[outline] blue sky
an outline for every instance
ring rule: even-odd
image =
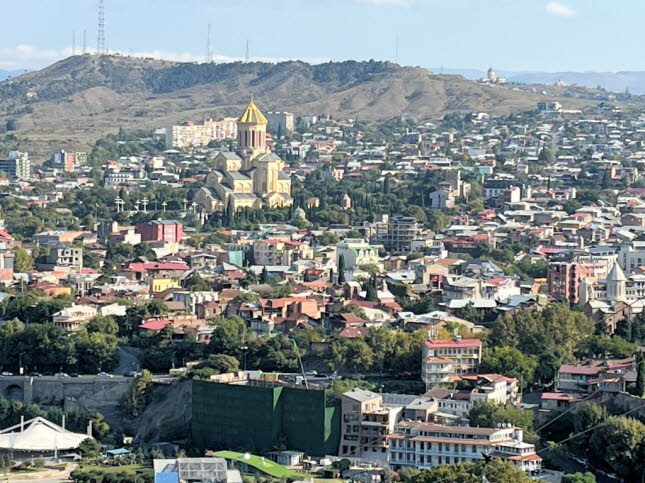
[[[245,41],[249,41],[251,58],[273,60],[297,58],[317,62],[328,60],[363,59],[395,60],[395,37],[399,34],[399,63],[428,67],[473,68],[486,69],[490,64],[501,70],[594,71],[645,70],[641,54],[645,36],[641,23],[645,15],[645,2],[640,0],[248,0],[106,0],[106,34],[109,50],[183,60],[203,60],[206,49],[207,25],[212,23],[212,46],[217,61],[234,60],[244,57]],[[0,0],[3,21],[0,30],[0,69],[30,69],[44,66],[71,53],[72,31],[76,31],[77,52],[81,50],[83,30],[87,29],[87,45],[93,52],[96,47],[97,0]]]

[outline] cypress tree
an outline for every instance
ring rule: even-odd
[[[642,352],[638,352],[636,359],[637,368],[636,389],[636,396],[641,397],[645,397],[645,359]]]
[[[339,257],[338,266],[338,283],[341,284],[345,282],[346,281],[345,276],[345,260],[344,255],[341,254]]]

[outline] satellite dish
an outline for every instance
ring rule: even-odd
[[[250,452],[249,454],[248,452],[243,454],[243,459],[245,460],[249,460],[251,457]]]

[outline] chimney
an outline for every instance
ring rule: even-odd
[[[92,421],[90,420],[88,424],[87,431],[87,435],[90,437],[92,437]]]
[[[21,416],[20,425],[20,431],[23,432],[24,430],[24,415]]]
[[[65,414],[63,414],[62,419],[62,423],[61,425],[64,430],[66,429],[66,419]]]

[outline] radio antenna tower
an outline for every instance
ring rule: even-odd
[[[395,35],[395,63],[399,64],[398,63],[399,53],[399,36],[397,32]]]
[[[208,63],[212,63],[213,61],[213,55],[211,45],[211,25],[209,22],[208,27],[207,41],[206,52],[206,62]]]
[[[82,53],[83,55],[86,54],[86,34],[87,32],[85,28],[83,31],[83,46]]]
[[[246,40],[245,58],[245,62],[247,62],[248,63],[250,58],[249,53],[249,42],[250,41]]]
[[[105,30],[104,2],[104,0],[99,0],[98,7],[98,27],[97,50],[97,54],[102,55],[106,53]]]
[[[75,31],[73,31],[72,40],[72,56],[75,56],[76,54],[76,40]]]

